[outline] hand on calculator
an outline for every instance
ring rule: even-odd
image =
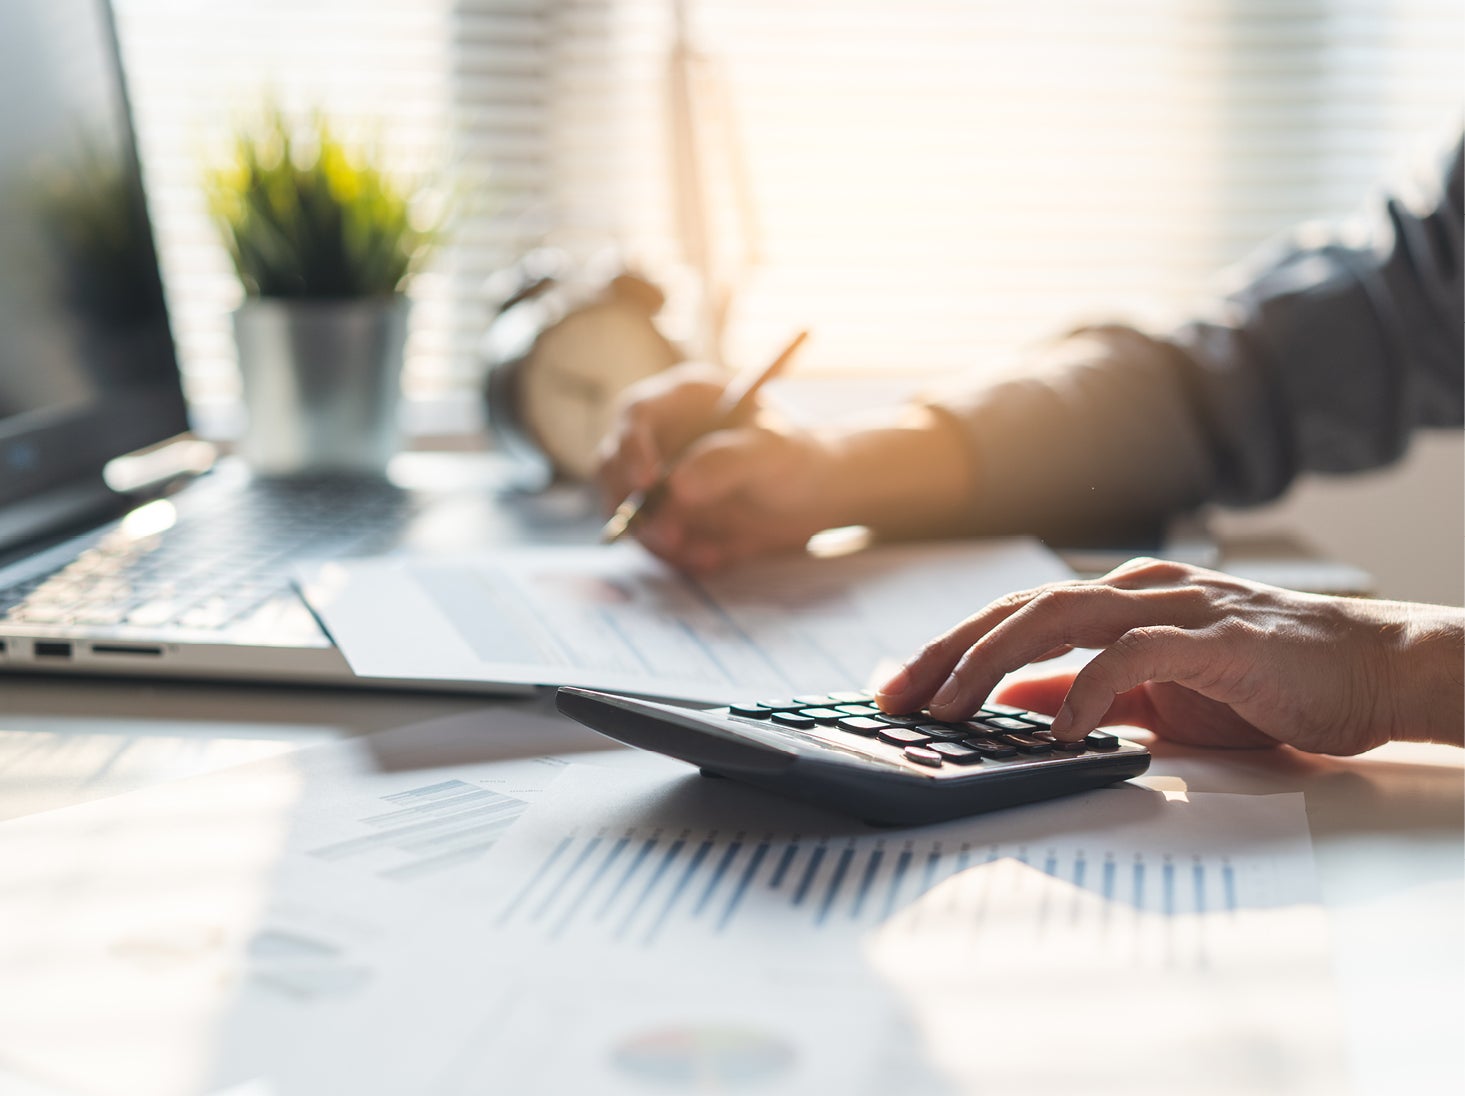
[[[1461,664],[1465,614],[1456,608],[1301,594],[1178,563],[1137,558],[1098,580],[1057,583],[1003,597],[933,640],[877,692],[880,708],[895,713],[927,708],[943,721],[967,718],[1008,673],[1079,647],[1100,651],[1086,667],[1014,684],[999,694],[1003,701],[1053,715],[1054,738],[1076,741],[1099,725],[1123,724],[1143,727],[1171,740],[1194,745],[1248,747],[1285,743],[1313,752],[1352,755],[1396,738],[1462,742]]]

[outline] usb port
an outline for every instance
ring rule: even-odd
[[[68,659],[72,657],[73,644],[68,641],[45,641],[39,640],[34,643],[34,653],[37,658],[57,658]]]

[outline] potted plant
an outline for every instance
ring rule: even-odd
[[[380,472],[398,445],[397,410],[408,306],[402,287],[433,245],[435,230],[415,215],[412,191],[341,140],[322,116],[296,127],[278,110],[270,110],[259,125],[236,134],[229,159],[207,172],[209,205],[245,291],[245,300],[233,317],[248,426],[241,448],[255,469],[265,475],[286,475],[321,471]]]

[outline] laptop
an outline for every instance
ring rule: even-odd
[[[552,527],[522,528],[480,482],[455,493],[415,491],[382,479],[330,477],[267,481],[227,463],[179,485],[176,476],[135,474],[169,460],[189,425],[157,264],[111,13],[103,0],[7,0],[0,8],[0,218],[0,672],[80,673],[362,685],[291,585],[297,566],[312,560],[383,553],[417,541],[452,550],[492,541],[555,538]],[[171,490],[119,483],[119,468],[133,480],[171,480]]]

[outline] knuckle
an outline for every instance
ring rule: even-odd
[[[924,663],[934,662],[945,658],[948,651],[953,647],[954,641],[950,636],[944,635],[929,640],[920,648],[915,657],[917,661]]]
[[[1143,556],[1131,560],[1112,571],[1108,577],[1131,580],[1138,579],[1155,583],[1180,581],[1189,577],[1192,570],[1188,565],[1169,560],[1164,560]]]

